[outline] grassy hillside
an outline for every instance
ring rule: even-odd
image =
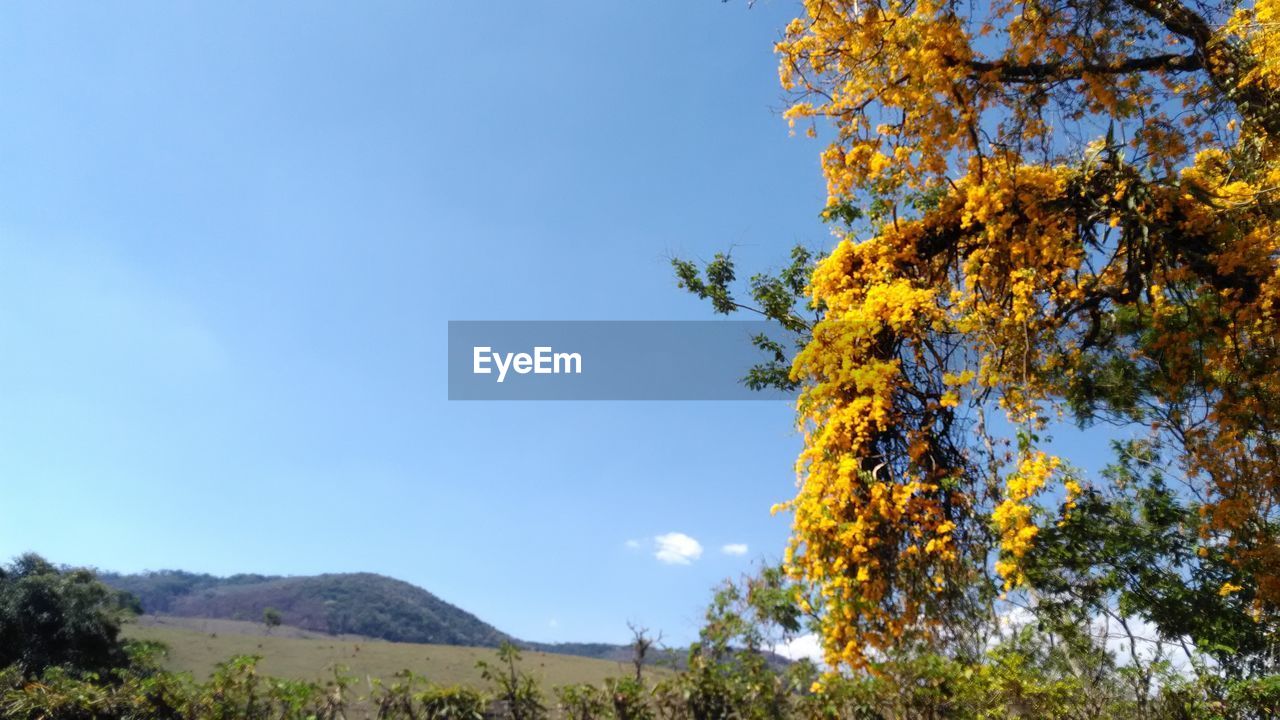
[[[259,655],[264,658],[259,667],[265,674],[296,679],[317,680],[331,678],[336,666],[346,666],[345,674],[357,677],[363,684],[368,677],[387,678],[407,668],[436,683],[485,687],[475,666],[478,660],[494,660],[497,654],[492,649],[409,643],[398,643],[351,637],[332,637],[301,628],[278,627],[267,636],[261,623],[191,618],[145,617],[125,627],[126,637],[160,641],[170,646],[166,666],[172,670],[187,671],[202,679],[210,674],[216,664],[237,655]],[[577,682],[600,683],[607,677],[629,674],[631,667],[617,662],[538,652],[525,652],[523,667],[537,677],[548,694],[554,686]]]
[[[164,571],[130,575],[99,573],[103,582],[137,596],[145,613],[176,617],[260,623],[266,608],[279,610],[284,624],[319,637],[349,635],[393,641],[495,648],[507,639],[532,651],[579,656],[617,662],[631,662],[631,646],[605,643],[539,643],[518,641],[467,612],[410,583],[371,573],[331,574],[289,577],[244,574],[222,577],[178,571]],[[663,665],[683,662],[685,651],[654,648],[647,662]]]
[[[354,634],[394,641],[489,647],[496,647],[509,637],[469,613],[442,600],[423,589],[402,581],[371,573],[331,574],[303,577],[240,575],[224,578],[178,571],[166,571],[136,575],[100,574],[108,584],[136,595],[147,613],[259,622],[266,607],[280,611],[284,624],[331,635]]]

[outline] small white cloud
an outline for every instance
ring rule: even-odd
[[[634,539],[628,539],[625,543],[625,547],[631,550],[638,550],[641,546],[641,541]]]
[[[787,642],[774,645],[773,652],[792,661],[807,659],[819,664],[823,664],[823,655],[819,638],[816,634],[811,633],[796,637]]]
[[[741,556],[746,555],[749,549],[747,544],[743,543],[733,543],[722,546],[721,550],[725,555]]]
[[[558,628],[559,622],[557,618],[552,618],[548,620],[548,627],[553,629]]]
[[[703,549],[700,543],[693,538],[685,534],[677,532],[672,532],[654,537],[657,548],[655,556],[659,561],[669,564],[689,565],[702,555]]]

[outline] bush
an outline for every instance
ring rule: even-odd
[[[555,688],[560,714],[567,720],[595,720],[608,716],[609,708],[604,691],[597,687],[589,684],[574,684]]]
[[[498,660],[497,664],[481,661],[477,663],[483,678],[497,686],[497,698],[496,709],[501,716],[514,720],[541,720],[547,714],[543,699],[542,692],[533,677],[517,668],[521,657],[517,647],[509,642],[503,642],[498,651]]]

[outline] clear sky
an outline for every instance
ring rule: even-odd
[[[376,571],[417,583],[515,636],[536,640],[625,640],[630,619],[687,642],[716,581],[781,553],[788,521],[768,508],[793,493],[797,438],[785,403],[451,403],[446,400],[445,336],[450,319],[704,319],[710,310],[673,286],[669,255],[704,257],[732,247],[744,271],[775,268],[795,241],[825,248],[831,241],[815,219],[825,196],[814,141],[788,137],[771,46],[795,8],[790,2],[581,2],[27,3],[0,6],[0,522],[0,556],[34,550],[57,562],[122,571],[173,568],[220,574]],[[656,536],[683,532],[704,548],[695,560],[681,537],[660,553]]]

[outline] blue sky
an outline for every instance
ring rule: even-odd
[[[825,196],[814,141],[787,137],[771,45],[795,8],[790,2],[621,1],[574,3],[218,3],[8,4],[0,11],[0,347],[0,556],[35,550],[55,561],[122,571],[174,568],[221,574],[372,570],[415,582],[518,637],[540,640],[625,640],[628,619],[662,629],[674,643],[689,640],[714,583],[782,550],[788,522],[768,507],[792,495],[797,438],[785,403],[449,403],[444,378],[446,322],[452,319],[703,319],[708,308],[675,288],[666,259],[673,254],[700,257],[731,248],[746,271],[777,266],[793,243],[829,244],[815,217]],[[677,531],[698,540],[704,553],[689,564],[659,560],[655,537]],[[747,544],[744,556],[722,553],[725,544]]]

